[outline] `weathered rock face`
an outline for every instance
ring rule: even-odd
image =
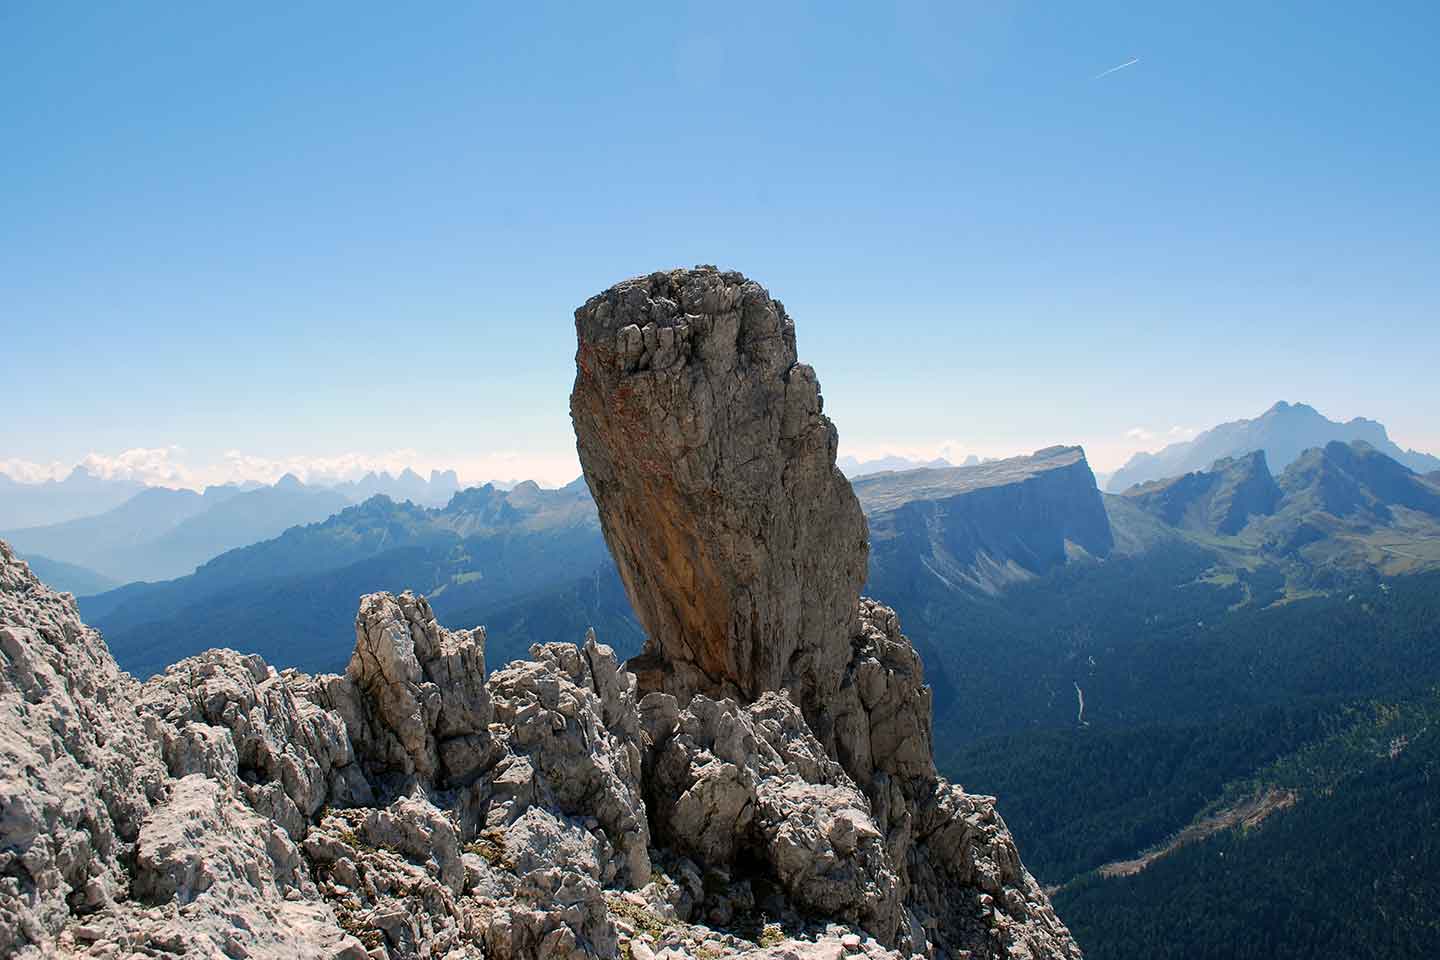
[[[548,644],[485,679],[483,630],[445,631],[419,596],[378,594],[361,599],[355,654],[345,676],[277,672],[257,657],[214,649],[176,664],[142,686],[116,669],[99,636],[78,621],[71,598],[50,592],[0,543],[0,743],[9,773],[0,772],[0,942],[6,956],[163,954],[274,958],[489,957],[499,960],[729,956],[897,957],[883,945],[900,919],[896,876],[862,794],[813,737],[796,707],[773,693],[746,709],[698,696],[684,712],[668,694],[638,702],[636,680],[602,644]],[[721,756],[741,764],[745,833],[727,844],[711,828],[723,790],[711,788]],[[649,812],[665,790],[681,798],[658,817]]]
[[[766,691],[788,688],[812,723],[842,680],[858,592],[866,570],[866,531],[858,502],[835,464],[836,430],[824,413],[813,369],[797,362],[794,326],[780,302],[740,274],[699,267],[628,280],[591,299],[574,314],[579,345],[571,408],[583,470],[599,508],[604,532],[647,637],[647,656],[631,662],[644,691],[665,690],[685,701],[695,693],[753,700]]]
[[[890,609],[861,598],[868,534],[855,494],[835,466],[836,430],[822,412],[815,372],[797,361],[793,322],[762,287],[738,274],[701,267],[635,278],[592,298],[576,312],[577,372],[571,403],[580,459],[632,603],[648,633],[645,654],[633,662],[649,696],[640,704],[655,751],[650,779],[652,827],[671,847],[725,870],[731,890],[772,882],[799,908],[838,915],[904,952],[968,951],[971,956],[1077,957],[1079,952],[1020,858],[990,798],[970,796],[936,776],[931,741],[931,703],[919,660]],[[785,722],[783,690],[804,713]]]
[[[94,631],[82,625],[72,597],[52,593],[32,577],[6,544],[0,541],[0,755],[0,955],[9,956],[26,945],[52,937],[71,916],[102,908],[127,886],[122,863],[129,856],[152,803],[161,796],[165,777],[158,746],[146,738],[137,717],[125,708],[138,697],[139,684],[118,670]]]
[[[370,772],[454,784],[472,777],[491,759],[488,727],[493,715],[485,685],[484,630],[447,632],[438,625],[426,599],[406,593],[397,598],[385,593],[363,597],[356,619],[356,647],[346,671],[346,683],[328,682],[325,700],[338,711],[361,742],[363,752],[376,759]]]
[[[865,557],[863,521],[850,488],[833,467],[835,429],[822,417],[813,372],[794,363],[794,332],[778,303],[738,275],[698,269],[625,284],[583,310],[576,422],[610,540],[653,635],[643,684],[591,635],[581,644],[532,645],[530,657],[485,677],[485,631],[441,628],[423,597],[374,593],[360,599],[354,654],[344,675],[309,676],[223,649],[185,659],[142,685],[117,669],[100,636],[80,623],[72,597],[51,592],[0,542],[0,954],[31,959],[58,954],[111,958],[166,954],[242,958],[490,958],[508,960],[903,957],[1076,958],[1078,951],[1023,865],[993,803],[937,778],[931,754],[931,706],[919,659],[891,610],[857,595]]]
[[[322,741],[337,728],[285,703],[285,694],[256,681],[274,672],[232,653],[215,656],[211,669],[197,658],[181,670],[202,682],[178,700],[175,681],[148,689],[118,670],[98,634],[81,624],[72,597],[50,591],[0,542],[0,824],[0,955],[24,957],[89,953],[107,957],[136,950],[232,956],[332,957],[342,955],[349,939],[320,897],[298,848],[281,823],[304,826],[291,795],[305,798],[317,779],[325,795],[323,763],[343,760],[348,741],[331,757]],[[241,764],[273,762],[272,780],[262,785],[256,768]]]

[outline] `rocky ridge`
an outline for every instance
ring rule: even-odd
[[[1243,456],[1218,460],[1206,471],[1196,471],[1177,477],[1135,485],[1122,495],[1172,526],[1225,535],[1237,535],[1253,518],[1274,515],[1283,494],[1269,470],[1263,451],[1257,450]]]
[[[1194,439],[1170,444],[1158,451],[1137,453],[1108,479],[1107,491],[1121,494],[1137,484],[1167,479],[1198,471],[1205,471],[1217,460],[1243,456],[1254,450],[1263,450],[1270,469],[1283,471],[1306,451],[1338,441],[1343,444],[1361,441],[1416,472],[1423,473],[1440,469],[1440,460],[1430,454],[1402,448],[1391,440],[1383,424],[1359,416],[1345,422],[1332,421],[1307,404],[1279,401],[1258,417],[1222,423],[1197,435]]]
[[[485,676],[485,630],[446,631],[421,596],[373,594],[360,599],[354,652],[344,675],[306,675],[223,649],[192,656],[142,684],[117,669],[100,636],[81,622],[72,597],[48,590],[0,543],[0,955],[92,956],[627,958],[1078,957],[1080,953],[1023,865],[991,798],[971,795],[937,777],[931,760],[930,703],[918,660],[891,610],[858,596],[865,527],[845,524],[855,497],[834,471],[833,427],[821,415],[814,375],[787,368],[797,382],[775,438],[731,447],[762,451],[765,471],[792,475],[773,491],[752,472],[712,466],[712,498],[734,499],[734,477],[775,494],[813,497],[804,510],[754,503],[755,518],[723,505],[714,515],[774,549],[745,567],[726,567],[715,543],[693,543],[693,559],[734,587],[737,568],[776,593],[748,601],[756,618],[779,616],[797,629],[778,661],[764,647],[712,661],[667,661],[676,634],[652,650],[645,684],[591,634],[583,643],[534,645],[530,657]],[[750,311],[783,351],[759,366],[784,376],[784,310],[739,275],[699,270],[669,281]],[[631,584],[660,584],[671,570],[635,555]],[[631,484],[631,470],[669,470],[657,459],[615,466],[614,482]],[[739,386],[733,400],[755,412],[768,400]],[[770,619],[743,620],[758,638],[779,636]],[[816,592],[818,620],[788,609]],[[690,341],[706,356],[728,355],[703,337]],[[756,375],[748,360],[733,371],[740,380]],[[839,517],[840,532],[811,529]],[[823,551],[807,565],[793,551]],[[599,497],[603,520],[617,508]]]

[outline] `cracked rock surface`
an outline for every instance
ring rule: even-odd
[[[698,701],[683,713],[668,696],[641,707],[635,678],[597,641],[532,647],[531,658],[485,676],[483,630],[446,631],[421,597],[376,593],[359,602],[356,654],[345,676],[274,670],[257,657],[216,649],[182,661],[142,685],[117,669],[100,636],[81,623],[71,597],[49,590],[0,542],[0,755],[0,951],[4,956],[366,958],[529,958],[774,956],[896,956],[867,930],[873,912],[863,902],[865,857],[875,855],[873,829],[855,828],[865,801],[818,745],[789,701],[773,696],[742,711],[732,702]],[[771,885],[748,878],[741,848],[711,859],[654,839],[644,780],[659,756],[651,728],[665,736],[664,754],[682,777],[718,749],[754,749],[760,759],[741,757],[753,776],[755,840],[774,850]],[[748,734],[716,740],[721,717],[738,718]]]
[[[587,301],[575,314],[578,345],[571,409],[580,459],[599,510],[605,536],[647,637],[646,656],[631,662],[645,691],[662,690],[686,700],[695,693],[754,700],[767,691],[788,688],[811,721],[821,716],[818,706],[838,689],[848,657],[849,630],[866,570],[867,534],[859,503],[835,462],[837,431],[824,413],[816,372],[797,361],[795,327],[781,303],[738,273],[699,269],[657,273],[624,282]]]

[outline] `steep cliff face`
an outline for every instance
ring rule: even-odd
[[[1008,584],[1044,574],[1065,563],[1075,547],[1094,557],[1107,557],[1115,544],[1096,481],[1080,447],[1056,446],[1033,454],[976,466],[873,475],[856,481],[854,487],[869,519],[872,542],[871,584],[938,578],[953,587],[996,592]]]
[[[582,468],[600,511],[604,532],[647,638],[646,658],[633,662],[645,689],[664,689],[686,699],[695,692],[754,699],[767,690],[790,689],[809,714],[839,687],[866,559],[866,533],[859,505],[835,463],[837,434],[823,410],[815,371],[797,361],[794,326],[781,303],[738,273],[701,269],[658,273],[624,282],[587,301],[575,314],[578,347],[571,410]]]

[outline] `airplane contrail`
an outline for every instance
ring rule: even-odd
[[[1097,80],[1136,64],[1141,61],[1138,57],[1130,59],[1126,62],[1108,69],[1098,74],[1093,79]]]

